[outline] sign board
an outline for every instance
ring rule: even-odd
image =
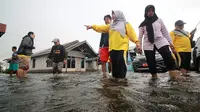
[[[4,24],[0,23],[0,38],[6,31],[6,24]]]

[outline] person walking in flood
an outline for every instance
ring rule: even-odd
[[[112,15],[113,23],[112,23],[109,25],[101,25],[103,26],[95,25],[85,25],[87,29],[92,29],[98,32],[103,33],[109,33],[109,48],[110,56],[112,63],[112,75],[115,80],[119,82],[123,82],[126,81],[127,66],[126,65],[126,55],[128,50],[129,40],[130,40],[135,43],[138,49],[140,49],[140,44],[135,32],[130,23],[127,22],[123,13],[124,12],[122,12],[118,10],[114,10],[113,12],[112,10]]]
[[[103,76],[106,77],[107,77],[106,68],[106,63],[108,62],[109,58],[109,34],[107,33],[103,33],[102,32],[101,37],[100,43],[99,48],[100,46],[99,51],[100,59],[102,67]],[[110,15],[106,15],[105,17],[104,15],[104,20],[106,25],[109,25],[111,23],[112,19]],[[109,64],[110,66],[110,61]]]
[[[163,22],[160,18],[158,18],[155,12],[155,7],[152,5],[148,5],[145,9],[145,15],[144,13],[145,20],[140,24],[139,29],[139,39],[141,42],[144,35],[143,46],[143,48],[147,61],[148,66],[153,79],[157,79],[157,73],[155,56],[155,52],[158,51],[162,56],[164,60],[164,62],[169,72],[170,78],[173,80],[177,80],[179,77],[180,73],[176,70],[176,66],[175,61],[169,48],[169,46],[173,49],[174,49],[173,45],[172,40]],[[141,50],[140,52],[142,52]]]
[[[63,64],[66,64],[66,60],[67,58],[65,48],[63,45],[60,45],[60,40],[57,38],[56,38],[52,41],[54,44],[54,46],[52,48],[50,53],[48,57],[48,61],[51,60],[52,60],[53,64],[53,75],[54,77],[57,72],[59,74],[62,73]]]
[[[191,34],[188,32],[184,30],[184,24],[187,24],[181,20],[179,20],[175,22],[175,29],[172,31],[170,33],[173,43],[174,47],[175,47],[175,51],[180,55],[181,60],[179,60],[181,64],[180,65],[180,70],[183,76],[190,76],[187,73],[189,69],[190,65],[191,57],[191,52],[192,50],[190,41],[191,35],[195,36],[193,35],[195,34]],[[191,32],[195,33],[196,28]]]
[[[18,47],[14,46],[12,48],[13,53],[11,59],[8,61],[10,61],[9,70],[10,75],[12,78],[12,74],[16,73],[17,75],[17,71],[19,67],[18,62],[19,62],[17,52],[17,48]]]
[[[19,69],[17,75],[18,73],[18,77],[26,77],[27,75],[28,69],[29,71],[29,66],[31,55],[33,54],[32,51],[34,48],[35,50],[34,44],[34,40],[35,36],[34,32],[30,32],[25,36],[24,36],[19,47],[18,51],[17,51],[19,59]]]

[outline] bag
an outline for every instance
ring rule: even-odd
[[[190,39],[191,47],[194,48],[196,43],[196,42]]]
[[[191,46],[191,48],[194,48],[195,46],[195,41],[192,40],[188,35],[184,33],[179,30],[175,30],[181,33],[187,37],[189,38]]]
[[[24,47],[20,47],[17,52],[17,54],[24,54],[25,52],[24,51]]]

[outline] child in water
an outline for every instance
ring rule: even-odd
[[[19,68],[18,62],[18,58],[17,51],[16,53],[17,47],[15,46],[13,46],[12,49],[13,52],[12,57],[10,60],[9,70],[10,72],[9,71],[11,78],[12,76],[12,74],[16,73],[17,75],[17,71]]]

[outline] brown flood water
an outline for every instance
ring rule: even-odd
[[[168,82],[168,77],[167,73],[160,73],[159,76],[160,80],[154,83],[150,83],[150,74],[146,73],[137,73],[129,72],[127,76],[128,80],[128,85],[122,85],[115,83],[105,83],[105,81],[100,80],[102,76],[100,72],[87,72],[85,73],[69,73],[57,79],[52,78],[52,74],[29,74],[27,79],[22,79],[20,80],[14,77],[11,78],[4,74],[0,74],[0,112],[200,112],[200,74],[198,74],[191,72],[191,76],[187,78],[187,80],[181,83],[174,83]]]

